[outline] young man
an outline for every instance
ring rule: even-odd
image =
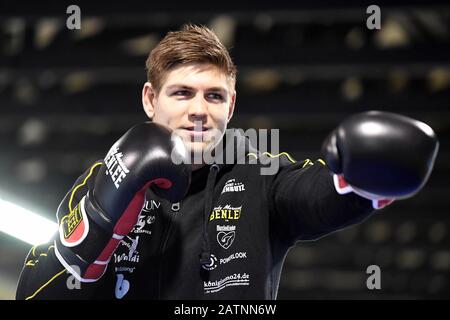
[[[367,219],[375,208],[380,208],[396,199],[412,196],[424,185],[431,171],[438,148],[437,139],[430,127],[418,121],[390,113],[368,112],[350,118],[333,131],[323,144],[324,160],[295,162],[286,153],[274,155],[257,151],[243,135],[236,131],[230,136],[224,134],[234,111],[236,99],[236,69],[227,51],[210,29],[190,25],[177,32],[170,32],[151,53],[147,61],[148,79],[143,88],[142,99],[145,112],[152,121],[135,126],[116,142],[104,159],[93,164],[75,183],[58,208],[57,215],[60,228],[52,243],[32,248],[26,260],[17,291],[17,299],[276,299],[284,257],[297,241],[314,239]],[[260,174],[271,162],[279,159],[279,166],[273,174]],[[213,154],[215,162],[209,164],[203,156],[207,153]],[[219,156],[228,160],[220,163]]]

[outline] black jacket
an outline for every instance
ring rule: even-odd
[[[240,134],[235,143],[235,159],[246,163],[208,166],[193,172],[191,187],[186,197],[176,205],[157,197],[150,189],[146,195],[146,203],[137,224],[131,233],[123,239],[111,260],[104,276],[98,282],[77,284],[73,276],[66,272],[55,256],[54,247],[51,243],[32,248],[26,259],[17,290],[17,299],[121,299],[276,299],[283,262],[288,251],[298,241],[315,239],[366,219],[373,210],[371,202],[352,193],[340,196],[335,190],[331,174],[321,160],[294,162],[286,152],[276,155],[266,153],[262,154],[252,148],[246,138]],[[92,184],[99,167],[92,171],[88,169],[76,182],[68,195],[75,190],[74,201],[79,201]],[[279,161],[280,167],[274,175],[261,175],[261,169],[268,166],[267,161]],[[199,259],[202,254],[211,261],[202,267]],[[67,195],[58,209],[67,208]],[[244,149],[244,158],[238,157],[238,151]]]

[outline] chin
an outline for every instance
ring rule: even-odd
[[[187,149],[191,156],[191,159],[195,159],[193,158],[196,157],[202,159],[203,159],[205,153],[209,151],[212,145],[211,143],[196,143],[188,142],[186,145]]]
[[[208,144],[202,143],[195,143],[189,142],[185,144],[188,150],[191,154],[198,153],[203,153],[208,148]]]

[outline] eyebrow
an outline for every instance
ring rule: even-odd
[[[180,84],[174,84],[167,87],[167,90],[176,89],[176,88],[181,89],[187,89],[191,90],[195,88],[186,85]],[[228,91],[226,88],[222,87],[209,87],[211,88],[207,88],[207,91],[221,92],[228,93]]]

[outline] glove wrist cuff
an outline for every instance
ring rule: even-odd
[[[342,175],[333,174],[333,180],[335,188],[338,193],[342,195],[347,194],[352,192],[363,198],[370,200],[372,203],[372,207],[377,210],[383,208],[388,205],[392,203],[395,199],[391,198],[388,198],[370,193],[359,189],[354,187],[347,183]]]

